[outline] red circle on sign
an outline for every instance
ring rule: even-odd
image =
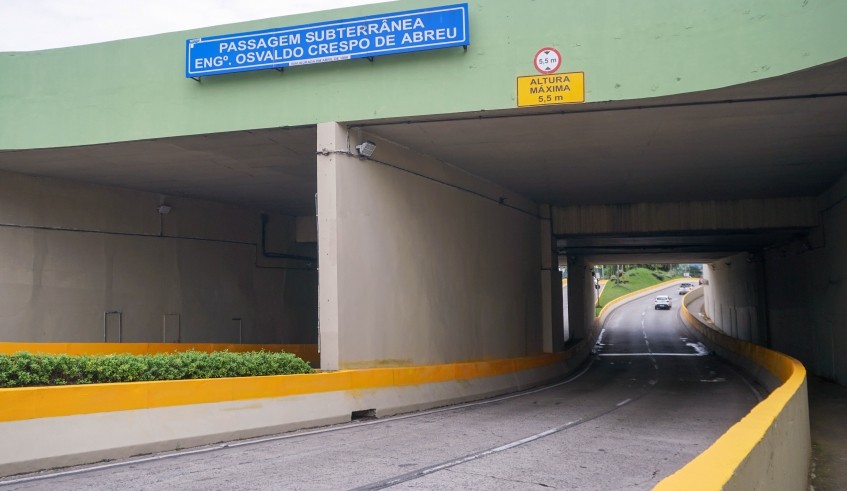
[[[556,71],[560,68],[562,61],[562,57],[559,51],[551,47],[544,47],[537,52],[534,59],[535,68],[540,72],[544,74],[554,73]]]

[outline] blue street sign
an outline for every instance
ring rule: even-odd
[[[289,27],[186,40],[186,77],[191,78],[244,71],[281,68],[301,65],[469,45],[468,4],[451,5]]]

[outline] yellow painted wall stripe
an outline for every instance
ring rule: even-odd
[[[580,345],[566,352],[518,358],[439,365],[338,371],[312,374],[190,380],[101,384],[0,389],[0,421],[8,421],[172,406],[279,397],[325,392],[427,384],[495,376],[561,363],[575,356],[584,346]]]
[[[734,425],[711,446],[680,470],[661,481],[654,489],[662,491],[677,490],[713,490],[724,489],[734,476],[735,472],[762,441],[783,411],[795,402],[795,398],[805,396],[806,371],[801,363],[788,356],[763,347],[727,336],[706,326],[683,305],[682,313],[698,331],[712,342],[747,358],[777,376],[784,383],[751,410],[749,414]]]

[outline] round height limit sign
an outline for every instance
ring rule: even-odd
[[[535,68],[542,74],[550,74],[555,72],[560,68],[562,61],[561,54],[555,48],[549,47],[544,47],[536,53],[534,61]]]
[[[545,105],[580,103],[585,102],[584,72],[557,73],[563,62],[561,54],[557,49],[550,47],[544,47],[536,52],[533,62],[536,69],[541,75],[517,76],[517,84],[516,101],[518,107],[540,106]]]

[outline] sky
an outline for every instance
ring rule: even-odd
[[[0,51],[30,51],[94,43],[238,22],[387,1],[383,0],[0,0]]]

